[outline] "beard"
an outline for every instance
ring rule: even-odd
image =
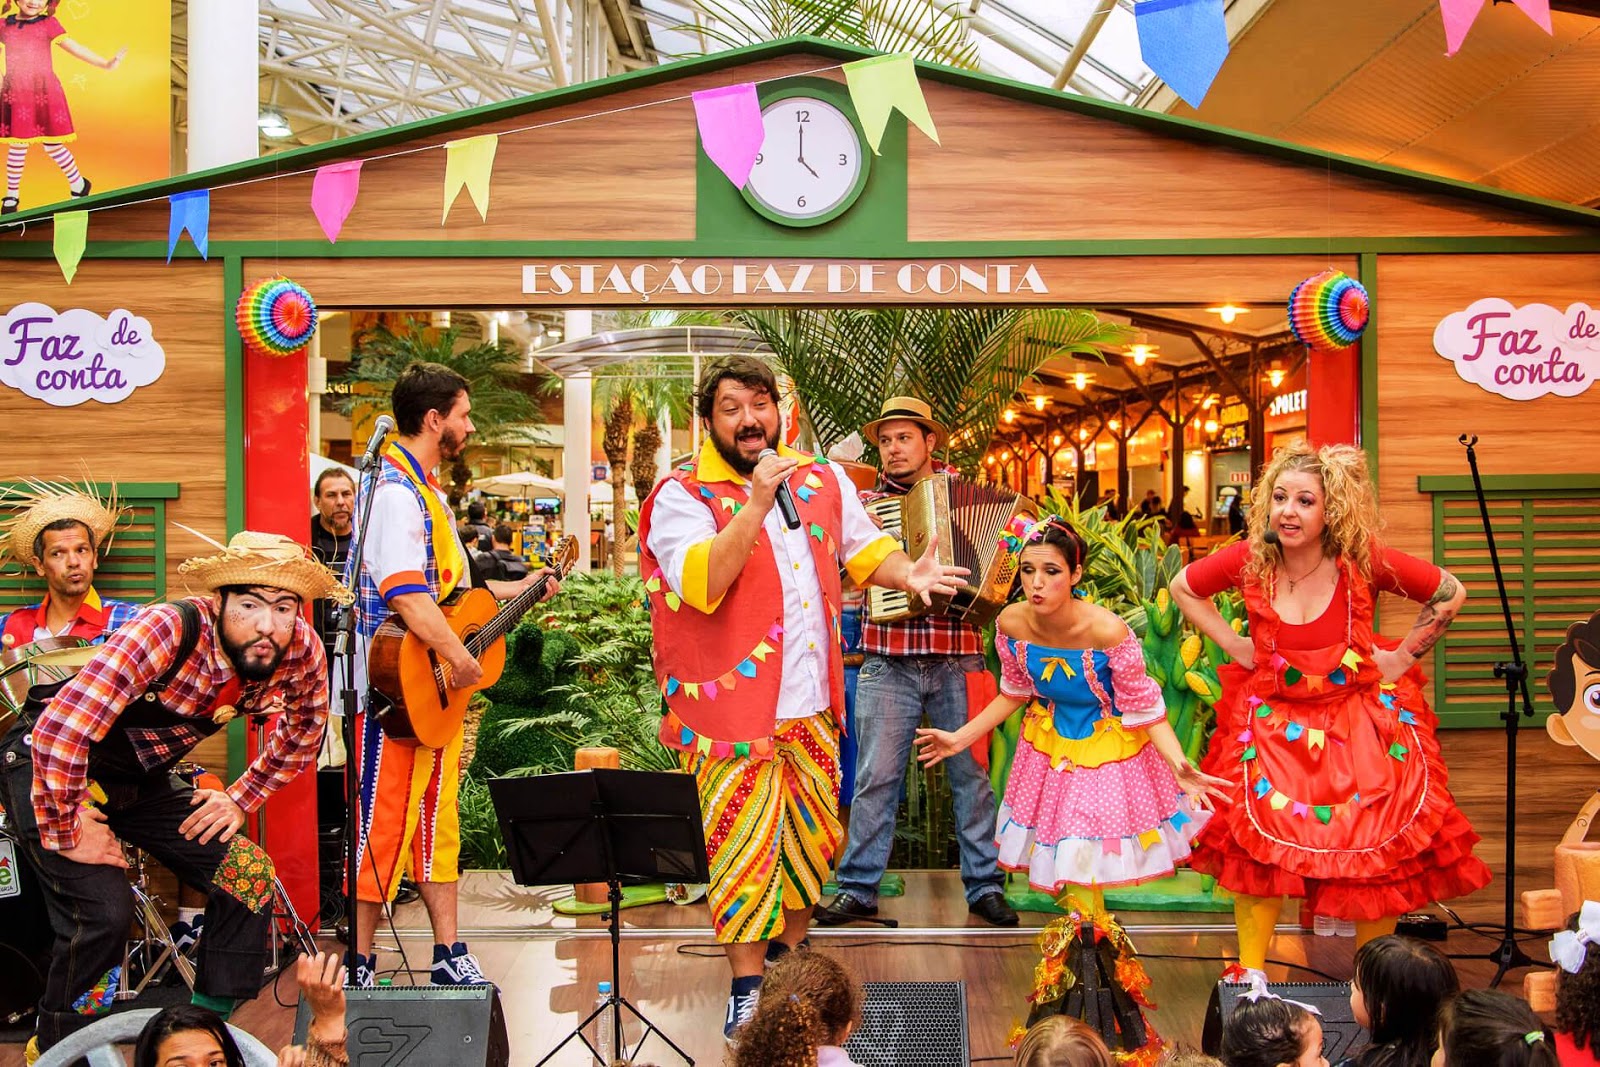
[[[725,462],[740,475],[748,477],[759,463],[759,457],[748,458],[741,452],[741,438],[747,444],[753,445],[758,436],[761,441],[761,449],[778,449],[779,434],[776,429],[769,434],[763,432],[759,424],[750,424],[739,429],[731,440],[726,441],[714,431],[711,436],[714,447]]]
[[[457,436],[453,430],[446,428],[441,433],[439,444],[440,457],[445,460],[453,460],[458,459],[465,447],[466,441],[465,436]]]
[[[288,646],[280,646],[268,639],[256,637],[244,642],[235,641],[223,632],[219,636],[225,653],[241,679],[251,682],[265,681],[271,678]],[[264,642],[271,645],[272,651],[270,656],[263,655],[257,648]]]

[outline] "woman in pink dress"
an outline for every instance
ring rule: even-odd
[[[74,156],[65,143],[77,138],[64,90],[53,68],[52,48],[58,44],[63,51],[84,62],[109,70],[115,70],[127,52],[125,47],[107,60],[69,38],[55,14],[60,0],[6,0],[0,20],[0,48],[6,70],[0,82],[0,141],[7,144],[6,193],[0,200],[0,215],[16,212],[20,205],[20,186],[29,145],[38,142],[66,177],[71,198],[88,196],[92,184],[79,173]]]

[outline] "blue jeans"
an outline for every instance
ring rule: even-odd
[[[855,716],[858,757],[846,848],[838,864],[836,880],[841,893],[865,905],[876,905],[879,886],[892,848],[895,818],[916,730],[925,714],[931,727],[954,732],[967,722],[966,673],[985,670],[983,656],[885,656],[868,654],[858,676]],[[943,762],[953,798],[962,876],[969,905],[989,894],[1003,891],[1003,877],[997,865],[996,803],[990,781],[969,750]]]

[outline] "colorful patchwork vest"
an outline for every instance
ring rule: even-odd
[[[770,758],[779,696],[783,683],[783,585],[770,537],[764,525],[748,561],[713,612],[707,614],[683,602],[670,587],[648,543],[655,500],[666,480],[643,503],[639,532],[641,574],[645,580],[654,639],[653,664],[666,707],[659,737],[665,747],[725,758],[731,756]],[[837,557],[841,528],[841,490],[834,470],[807,456],[789,480],[822,590],[830,639],[827,647],[830,706],[843,722],[844,680],[839,638],[841,584]],[[688,464],[668,476],[706,506],[720,532],[749,499],[748,486],[730,481],[703,483],[696,479],[696,465]]]

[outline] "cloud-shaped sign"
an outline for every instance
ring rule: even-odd
[[[1587,390],[1600,370],[1600,316],[1586,304],[1572,304],[1563,312],[1543,303],[1516,306],[1501,298],[1484,298],[1438,322],[1433,340],[1436,353],[1453,362],[1458,376],[1486,390],[1513,400],[1530,400],[1549,394],[1574,397]]]
[[[19,304],[0,319],[0,381],[44,403],[66,408],[91,400],[110,405],[126,399],[138,388],[154,382],[167,367],[167,356],[151,335],[150,321],[120,308],[104,318],[83,308],[71,308],[59,313],[47,304]]]

